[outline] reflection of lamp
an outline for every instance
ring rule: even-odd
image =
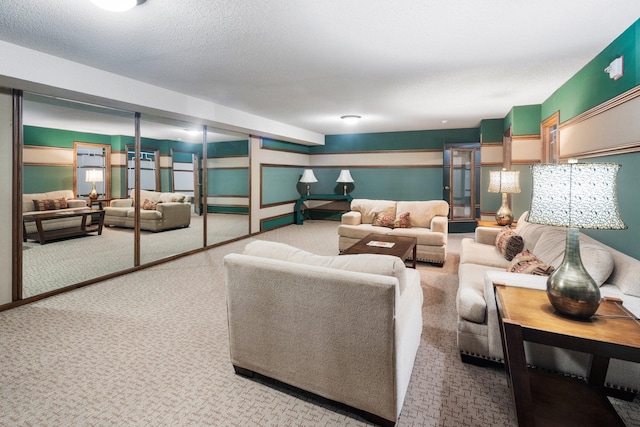
[[[147,0],[90,0],[97,6],[108,11],[117,12],[123,12],[128,10],[132,8],[145,2]]]
[[[310,169],[305,169],[302,176],[299,181],[299,182],[306,183],[307,195],[310,195],[310,183],[313,183],[318,182],[312,170]]]
[[[354,181],[351,175],[349,170],[341,170],[338,179],[335,181],[344,184],[343,188],[345,197],[347,194],[347,184],[349,183],[353,183]]]
[[[103,171],[100,169],[91,169],[86,171],[85,178],[85,182],[92,182],[92,188],[89,194],[89,198],[93,200],[99,197],[96,187],[96,182],[103,182],[104,180],[103,175]]]
[[[496,220],[499,225],[510,225],[513,221],[513,214],[507,203],[507,193],[520,193],[519,171],[507,171],[505,168],[500,171],[490,171],[490,179],[488,191],[492,193],[502,193],[502,204],[500,208],[496,213]]]
[[[580,318],[587,318],[594,314],[600,303],[600,290],[581,262],[579,243],[579,228],[596,229],[626,229],[620,216],[616,196],[616,178],[620,165],[604,163],[578,163],[574,160],[564,164],[538,164],[532,166],[533,188],[531,207],[527,218],[528,222],[547,225],[567,227],[567,233],[564,257],[561,265],[552,273],[547,282],[547,295],[552,305],[558,312]]]

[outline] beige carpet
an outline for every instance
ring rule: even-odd
[[[227,253],[241,251],[250,238],[115,279],[0,313],[0,426],[364,426],[369,424],[356,416],[288,389],[235,375],[229,360],[222,258]],[[450,235],[450,256],[443,268],[419,264],[425,296],[423,337],[398,426],[516,426],[515,418],[504,373],[501,369],[471,366],[460,363],[455,341],[457,270],[460,235]],[[321,254],[335,254],[337,246],[337,223],[328,221],[306,221],[303,226],[289,226],[263,234],[259,238],[284,242]],[[640,425],[640,402],[619,404],[629,425]]]

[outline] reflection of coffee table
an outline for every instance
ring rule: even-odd
[[[342,252],[342,254],[379,254],[396,256],[404,261],[412,255],[412,267],[416,269],[417,247],[417,238],[413,237],[385,235],[371,233]],[[394,245],[391,247],[384,247],[373,245],[376,242],[389,243]]]
[[[40,244],[45,244],[47,241],[64,238],[87,235],[88,233],[95,232],[101,236],[104,220],[105,210],[82,209],[81,210],[58,212],[52,211],[23,215],[23,241],[26,242],[28,238],[38,240]],[[47,230],[44,229],[43,222],[60,219],[72,218],[75,217],[81,217],[81,221],[79,226]],[[37,231],[35,232],[27,233],[25,225],[26,222],[35,222]],[[97,224],[92,224],[87,227],[87,216],[98,215],[99,217]]]

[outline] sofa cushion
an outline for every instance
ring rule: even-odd
[[[470,263],[489,266],[499,268],[504,270],[509,266],[509,262],[502,255],[500,251],[493,245],[484,244],[476,242],[473,238],[465,238],[461,241],[460,264]]]
[[[404,262],[398,257],[387,255],[367,254],[332,256],[320,256],[282,243],[257,240],[246,245],[242,254],[297,263],[344,270],[389,276],[397,278],[399,283],[399,292],[402,293],[406,287],[406,268]]]
[[[61,209],[65,209],[68,207],[66,198],[58,198],[56,199],[39,199],[41,200],[35,199],[33,201],[33,210],[38,211],[54,210]]]
[[[144,200],[141,205],[141,208],[145,210],[155,210],[158,203],[158,202],[147,199],[144,199]]]
[[[179,193],[161,193],[158,198],[158,202],[160,203],[175,202],[182,203],[185,201],[186,195]]]
[[[390,228],[374,226],[371,224],[351,225],[341,224],[338,228],[338,232],[339,236],[347,238],[356,239],[361,239],[372,233],[379,234],[389,234],[392,230],[388,229]]]
[[[522,237],[517,235],[514,230],[508,226],[501,229],[496,236],[495,243],[496,247],[502,254],[506,260],[511,261],[516,254],[522,252],[524,245]]]
[[[525,220],[529,212],[524,212],[518,220],[515,231],[518,235],[522,236],[524,243],[524,248],[533,251],[537,254],[538,252],[534,251],[535,246],[542,233],[550,228],[549,226],[545,225],[529,223]]]
[[[395,218],[387,215],[383,213],[376,213],[372,222],[372,226],[393,228]]]
[[[445,246],[447,237],[444,233],[436,232],[432,232],[430,229],[413,227],[411,228],[395,228],[386,234],[397,236],[416,237],[418,246]]]
[[[485,322],[486,304],[484,293],[484,279],[486,271],[505,271],[503,269],[470,263],[466,263],[459,266],[459,282],[465,285],[458,288],[458,294],[456,300],[458,315],[467,320],[477,323],[481,323]]]
[[[162,218],[162,214],[160,211],[156,210],[140,210],[140,219],[143,220],[161,220]],[[131,209],[127,211],[127,217],[134,218],[135,216],[135,211],[132,207]]]
[[[438,216],[447,216],[449,212],[449,206],[447,202],[443,200],[432,200],[428,201],[398,201],[396,211],[399,212],[411,212],[411,221],[412,227],[419,227],[430,228],[433,217]]]
[[[402,213],[397,213],[393,226],[395,228],[411,228],[411,221],[410,212],[404,212]]]
[[[396,214],[396,201],[361,199],[354,199],[351,203],[351,210],[358,211],[362,214],[362,224],[371,224],[376,213],[380,213],[395,218]]]
[[[546,276],[550,275],[554,271],[554,267],[546,264],[529,251],[525,250],[514,257],[507,269],[508,272],[537,275]]]

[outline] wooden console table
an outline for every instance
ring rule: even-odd
[[[83,209],[81,210],[59,212],[53,211],[23,215],[23,241],[26,242],[28,238],[38,240],[40,244],[44,244],[48,241],[70,237],[87,235],[88,233],[95,232],[101,236],[103,227],[105,210]],[[43,222],[52,220],[73,218],[76,217],[81,217],[81,221],[79,226],[47,230],[44,229]],[[26,233],[25,222],[35,222],[37,232]],[[97,215],[98,217],[98,224],[87,225],[87,217]]]
[[[301,209],[304,202],[308,200],[345,200],[350,202],[354,199],[351,195],[329,194],[318,194],[316,195],[305,195],[300,198],[296,201],[294,213],[295,217],[295,222],[298,226],[303,224],[302,210]]]
[[[558,314],[549,302],[545,291],[535,290],[494,284],[506,369],[520,427],[557,425],[568,426],[625,426],[604,394],[604,383],[610,357],[640,363],[640,324],[635,316],[622,306],[622,301],[615,299],[604,299],[595,315],[587,320],[575,320]],[[588,382],[527,368],[524,346],[524,341],[534,342],[592,354]]]

